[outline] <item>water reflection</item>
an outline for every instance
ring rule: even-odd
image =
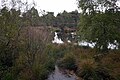
[[[75,77],[76,76],[71,76],[69,77],[61,72],[56,64],[54,73],[50,74],[48,80],[76,80]]]
[[[55,32],[54,41],[53,39],[52,43],[63,44],[64,42],[59,38],[58,37],[57,32]]]
[[[96,44],[95,42],[90,42],[92,43],[85,41],[79,41],[81,42],[77,41],[72,41],[72,39],[77,40],[73,38],[76,38],[76,36],[79,37],[76,35],[77,34],[72,32],[71,35],[72,37],[71,38],[67,37],[67,42],[70,43],[81,46],[87,46],[91,48],[94,48]],[[62,39],[58,37],[58,33],[56,32],[55,31],[54,41],[53,39],[52,43],[63,44],[65,42],[63,41],[62,40]],[[119,44],[118,44],[116,40],[115,39],[114,44],[109,43],[108,45],[108,49],[118,49]]]

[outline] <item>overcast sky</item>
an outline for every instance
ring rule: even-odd
[[[40,9],[43,10],[52,12],[56,12],[54,13],[56,14],[60,12],[63,12],[64,10],[69,11],[67,12],[73,11],[79,8],[77,8],[77,4],[76,0],[34,0],[35,1],[37,5],[36,7],[39,11]],[[33,0],[29,0],[27,1],[32,2]]]
[[[33,1],[36,3],[36,7],[40,13],[41,9],[43,12],[43,10],[51,12],[54,12],[55,14],[56,16],[56,14],[64,11],[65,10],[68,12],[75,11],[73,10],[78,10],[77,5],[77,1],[76,0],[20,0],[23,2],[29,1],[28,2],[29,5],[33,3]],[[9,2],[12,0],[5,0],[7,1],[7,5],[9,5]],[[1,2],[3,1],[1,0],[0,1],[0,9],[2,4],[3,5]]]

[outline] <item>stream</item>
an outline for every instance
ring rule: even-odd
[[[73,75],[69,76],[65,74],[62,73],[59,69],[57,65],[55,67],[55,71],[49,75],[48,80],[77,80],[74,78],[77,78]]]

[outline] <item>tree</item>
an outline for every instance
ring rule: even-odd
[[[94,42],[96,43],[95,47],[100,50],[105,51],[109,50],[108,49],[108,45],[111,44],[109,43],[117,45],[115,41],[120,42],[120,30],[119,32],[120,18],[117,16],[120,16],[118,13],[119,13],[118,9],[120,8],[116,5],[116,2],[119,0],[95,0],[97,1],[93,0],[78,0],[79,4],[79,8],[83,11],[82,12],[80,19],[79,28],[79,33],[82,40],[85,40],[89,42]]]
[[[22,18],[24,21],[25,23],[26,21],[25,25],[34,26],[38,26],[39,24],[39,15],[37,9],[36,10],[33,6],[31,9],[26,12],[23,13],[23,18]]]
[[[1,76],[0,74],[0,79],[4,79],[7,75],[8,74],[9,74],[11,70],[10,69],[15,63],[15,61],[18,56],[19,52],[18,47],[19,49],[19,44],[17,43],[19,43],[18,39],[19,35],[18,36],[19,30],[19,17],[20,13],[19,9],[18,11],[14,9],[8,10],[8,8],[7,7],[3,7],[0,11],[1,11],[0,16],[1,14],[0,19],[0,33],[1,31],[0,38],[0,68],[1,66],[0,70]]]
[[[46,24],[46,26],[53,26],[54,22],[55,24],[55,19],[54,12],[47,12],[47,14],[46,14],[41,17],[42,21],[42,22]]]

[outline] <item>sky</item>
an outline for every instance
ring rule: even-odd
[[[77,0],[21,0],[22,2],[25,2],[28,1],[28,4],[32,4],[33,3],[33,1],[35,2],[36,5],[36,7],[38,10],[45,10],[45,11],[49,11],[49,12],[55,12],[55,13],[63,12],[65,10],[69,12],[73,11],[77,9],[78,10],[78,8],[77,8]],[[1,4],[1,3],[3,0],[0,0],[0,5],[3,5],[3,4]],[[7,1],[10,2],[11,0],[5,0]],[[0,7],[2,7],[0,6]],[[17,0],[16,0],[17,1]]]
[[[78,10],[77,5],[77,1],[75,0],[34,0],[36,4],[36,8],[40,11],[40,9],[43,10],[51,12],[54,12],[55,14],[56,16],[56,14],[64,11],[65,10],[68,12],[75,11],[73,10]],[[27,0],[31,3],[32,3],[33,0]]]
[[[54,12],[55,16],[56,15],[59,13],[63,12],[65,9],[68,13],[69,12],[73,11],[78,10],[77,4],[77,0],[22,0],[20,1],[24,2],[28,1],[28,4],[32,6],[33,2],[35,2],[36,6],[35,8],[39,11],[37,12],[40,12],[44,10],[47,12]],[[0,0],[0,9],[2,4],[3,5],[1,2],[4,0]],[[12,0],[5,0],[8,1],[7,4],[8,5],[10,4],[8,3]]]

